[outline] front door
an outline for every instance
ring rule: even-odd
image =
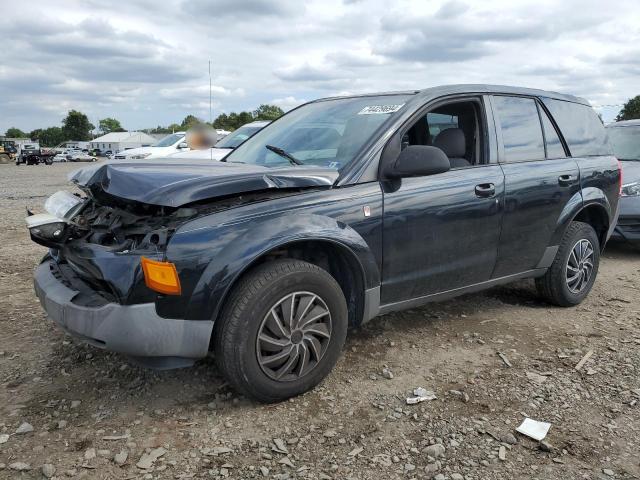
[[[403,145],[421,143],[435,146],[442,149],[450,159],[453,169],[445,173],[423,177],[405,178],[396,182],[382,182],[384,205],[383,236],[383,261],[381,303],[387,305],[471,285],[489,280],[495,265],[499,240],[504,188],[504,176],[500,165],[488,163],[486,119],[481,101],[465,100],[441,106],[420,117],[403,137]]]

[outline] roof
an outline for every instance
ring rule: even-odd
[[[96,138],[90,141],[93,143],[108,143],[131,142],[153,143],[157,142],[155,138],[143,132],[138,132],[134,131],[132,132],[112,132],[102,136]]]
[[[634,126],[640,126],[640,119],[631,119],[633,120],[620,121],[608,124],[606,127],[607,128],[627,127]]]
[[[445,95],[468,93],[496,93],[534,96],[543,97],[578,103],[590,106],[589,102],[583,98],[551,91],[521,87],[484,84],[456,84],[452,85],[446,85],[417,90],[390,92],[373,93],[358,95],[351,95],[343,97],[330,97],[333,98],[344,98],[374,96],[389,95],[415,95],[419,98],[432,98]],[[323,100],[329,100],[330,98],[320,99]]]

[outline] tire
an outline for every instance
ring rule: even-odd
[[[294,259],[280,259],[261,265],[246,274],[233,289],[214,330],[214,353],[219,368],[226,380],[238,391],[256,400],[267,403],[277,402],[300,394],[313,388],[327,376],[337,362],[346,338],[348,319],[346,302],[340,286],[330,274],[316,265]],[[287,319],[287,307],[303,320],[310,320],[322,313],[324,308],[328,313],[300,329],[291,329],[288,325],[278,329],[272,311],[281,319]],[[271,363],[275,357],[284,353],[285,363]],[[259,339],[277,340],[288,345],[275,346],[268,341],[260,340]],[[288,363],[293,362],[291,371],[287,370]],[[285,353],[294,350],[300,355]],[[329,331],[328,339],[323,335]],[[279,330],[279,334],[272,333]]]
[[[600,244],[597,234],[591,225],[581,222],[572,222],[564,234],[554,261],[544,276],[536,279],[536,286],[540,295],[551,304],[563,307],[575,306],[583,301],[593,287],[598,271],[600,256]]]
[[[3,153],[1,154],[0,155],[0,164],[6,164],[10,163],[10,157],[7,155]]]

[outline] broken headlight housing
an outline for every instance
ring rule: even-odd
[[[69,219],[73,217],[79,210],[84,202],[82,198],[65,191],[59,191],[50,196],[45,202],[45,209],[48,213],[33,215],[29,215],[26,219],[27,227],[33,240],[45,246],[52,246],[64,239],[66,229]]]

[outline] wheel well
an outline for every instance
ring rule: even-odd
[[[596,205],[590,205],[580,211],[573,220],[586,223],[592,226],[597,233],[601,248],[604,248],[604,244],[605,244],[609,227],[609,220],[607,212],[602,206]]]
[[[354,326],[361,324],[364,305],[364,282],[363,271],[359,261],[345,246],[329,241],[315,240],[297,241],[276,248],[264,254],[248,266],[242,274],[258,265],[280,258],[289,258],[301,260],[316,265],[330,273],[339,284],[345,297],[349,314],[349,325]]]

